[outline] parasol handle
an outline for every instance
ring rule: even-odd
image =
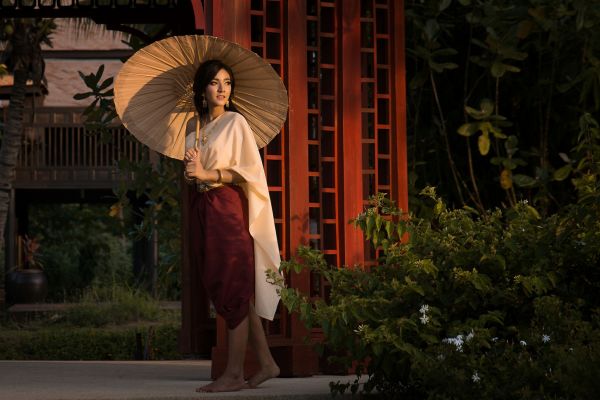
[[[195,136],[194,147],[195,149],[199,149],[200,131],[200,120],[199,115],[196,121],[196,127]]]

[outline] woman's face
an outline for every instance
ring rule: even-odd
[[[220,107],[224,107],[230,96],[231,92],[231,79],[228,73],[225,69],[221,69],[209,83],[206,88],[205,93],[205,98],[209,107],[209,108]]]

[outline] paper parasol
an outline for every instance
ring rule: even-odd
[[[196,70],[203,61],[217,59],[228,65],[233,71],[235,82],[235,96],[232,101],[250,125],[260,149],[279,133],[287,117],[288,102],[287,91],[280,77],[267,61],[237,44],[215,37],[203,35],[173,36],[153,43],[136,52],[124,65],[116,78],[114,86],[114,99],[116,110],[123,124],[138,140],[154,150],[172,158],[183,159],[185,148],[186,123],[197,113],[193,103],[193,81]]]

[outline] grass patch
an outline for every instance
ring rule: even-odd
[[[80,303],[68,310],[64,315],[65,322],[77,326],[91,326],[98,327],[113,324],[123,324],[142,321],[151,321],[155,322],[165,318],[171,313],[161,310],[159,302],[153,299],[147,294],[138,290],[133,290],[120,287],[114,287],[110,288],[92,288],[85,292]]]
[[[160,303],[142,291],[116,286],[108,288],[91,288],[84,293],[80,302],[62,310],[35,314],[18,320],[6,319],[0,325],[0,359],[11,360],[124,360],[143,359],[147,360],[180,359],[181,355],[178,346],[181,316],[179,310],[162,310]]]

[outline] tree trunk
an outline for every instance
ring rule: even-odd
[[[10,195],[15,175],[15,169],[23,135],[22,134],[23,117],[26,94],[27,71],[20,69],[14,70],[14,81],[9,102],[7,119],[0,149],[0,246],[4,248],[5,230],[6,222],[9,209]],[[0,288],[4,287],[4,279],[5,271],[0,271]]]

